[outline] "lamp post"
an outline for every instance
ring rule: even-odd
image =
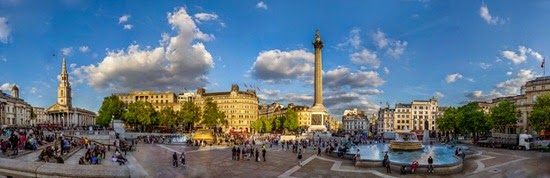
[[[112,115],[111,124],[111,129],[115,130],[114,129],[114,115]]]

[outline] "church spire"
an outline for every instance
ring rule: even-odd
[[[63,56],[62,61],[62,70],[60,76],[60,80],[61,78],[58,88],[58,101],[57,103],[61,105],[71,107],[71,87],[69,81],[69,76],[66,67],[66,60],[65,56]]]
[[[67,74],[66,65],[66,60],[64,55],[63,54],[62,63],[62,70],[61,75],[66,74]]]

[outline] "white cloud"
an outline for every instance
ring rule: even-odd
[[[355,92],[361,95],[380,95],[384,93],[382,90],[374,89],[358,89],[360,90],[355,90]]]
[[[219,17],[218,16],[217,14],[201,13],[198,13],[193,16],[197,19],[194,20],[198,23],[200,23],[202,21],[206,21],[215,20]]]
[[[386,67],[383,68],[383,69],[386,74],[389,74],[390,72],[390,70]]]
[[[260,52],[251,68],[250,72],[254,78],[263,80],[270,81],[277,83],[288,80],[310,77],[313,75],[314,67],[314,54],[302,50],[282,51],[277,49],[273,50],[265,51]]]
[[[35,94],[36,93],[38,89],[34,87],[32,87],[29,91],[30,94]]]
[[[494,90],[492,91],[488,94],[487,95],[483,94],[483,91],[479,90],[474,91],[469,93],[466,93],[465,96],[469,99],[473,101],[489,101],[493,99],[498,97],[502,97],[503,96],[501,93]]]
[[[383,49],[387,47],[386,52],[386,54],[393,57],[393,58],[397,58],[401,56],[404,52],[407,46],[408,46],[408,42],[406,41],[402,41],[389,38],[386,37],[385,33],[378,29],[376,32],[371,35],[372,38],[374,43],[379,49]]]
[[[500,83],[496,85],[496,88],[504,91],[506,95],[514,95],[519,94],[518,90],[528,81],[534,78],[534,75],[531,70],[527,70],[524,69],[520,70],[515,78]]]
[[[466,78],[467,81],[471,82],[475,82],[475,79],[471,78]]]
[[[482,62],[481,61],[480,66],[481,68],[486,70],[487,69],[492,66],[491,65],[491,64],[486,63]]]
[[[518,51],[517,53],[513,51],[509,50],[505,50],[501,52],[501,55],[505,58],[510,60],[515,64],[519,64],[526,61],[527,59],[527,54],[530,54],[530,56],[534,57],[540,62],[542,62],[543,58],[543,56],[539,53],[530,48],[528,48],[524,46],[518,46]]]
[[[11,90],[12,88],[15,84],[5,83],[1,85],[0,86],[0,90]]]
[[[0,42],[7,44],[10,34],[11,30],[9,26],[8,25],[8,19],[4,17],[0,17]]]
[[[353,28],[350,32],[349,36],[348,36],[344,42],[337,44],[337,48],[341,49],[347,46],[350,46],[354,48],[355,49],[357,49],[361,47],[362,40],[360,37],[360,32],[361,32],[360,28]]]
[[[79,49],[79,51],[83,53],[87,53],[89,51],[89,47],[87,46],[80,46]]]
[[[167,19],[172,28],[178,32],[176,36],[169,37],[164,45],[142,49],[136,44],[131,45],[125,50],[108,50],[107,55],[100,63],[76,68],[72,73],[75,78],[86,79],[89,86],[99,89],[133,90],[142,89],[174,90],[183,88],[184,85],[189,88],[202,87],[208,84],[208,79],[206,76],[214,64],[212,56],[201,42],[195,42],[195,40],[211,40],[215,36],[202,33],[188,14],[184,8],[178,8],[173,12],[167,14]]]
[[[78,65],[74,63],[73,63],[69,65],[70,68],[74,68]]]
[[[463,76],[461,74],[457,73],[454,74],[448,75],[447,74],[446,79],[447,83],[452,83],[456,81],[457,79],[461,79]]]
[[[258,4],[257,2],[256,8],[267,10],[268,8],[266,4],[262,1],[261,0]]]
[[[351,54],[350,55],[351,61],[356,64],[363,64],[372,66],[374,68],[379,68],[380,64],[380,61],[375,53],[368,50],[369,49],[364,49],[360,52],[358,52]]]
[[[373,32],[372,37],[376,46],[379,48],[383,48],[387,46],[389,43],[389,39],[386,38],[385,33],[379,29],[374,33]]]
[[[491,25],[504,24],[504,20],[503,20],[496,16],[491,16],[491,15],[488,8],[486,4],[482,4],[480,8],[480,15],[487,23]]]
[[[507,74],[506,75],[510,76],[510,75],[514,74],[510,71],[505,73]]]
[[[434,94],[434,98],[435,97],[439,99],[443,98],[446,96],[444,94],[438,91],[437,90]]]
[[[126,14],[124,15],[119,18],[119,22],[118,23],[120,24],[124,22],[127,22],[131,16],[128,14]]]
[[[125,24],[123,27],[124,30],[131,30],[133,27],[133,25],[131,24]]]
[[[72,49],[74,48],[70,47],[65,47],[67,48],[63,48],[60,50],[63,55],[68,56],[72,54]]]
[[[377,87],[382,85],[386,82],[381,78],[380,78],[377,72],[371,71],[367,72],[361,71],[354,73],[349,69],[345,67],[340,66],[335,69],[328,71],[325,76],[324,82],[326,83],[328,87],[332,88],[333,90],[337,90],[343,87],[348,86],[353,89],[354,88],[358,88],[367,86],[372,87]]]
[[[7,62],[7,58],[5,56],[1,56],[0,59],[1,60],[5,62]]]

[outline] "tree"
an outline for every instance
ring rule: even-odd
[[[443,116],[437,119],[436,122],[436,123],[438,127],[441,131],[452,131],[455,137],[459,129],[458,124],[458,109],[453,107],[452,107],[445,109]]]
[[[201,123],[210,128],[214,128],[215,127],[219,124],[226,124],[225,115],[223,112],[219,111],[217,105],[213,100],[212,98],[207,98],[205,102],[205,105],[203,109],[203,115]]]
[[[292,109],[287,109],[285,113],[283,125],[284,128],[290,131],[296,131],[296,130],[299,126],[298,117],[297,113]]]
[[[178,118],[182,120],[178,120],[178,123],[181,123],[182,121],[189,124],[187,125],[189,126],[188,130],[192,130],[194,128],[194,124],[199,122],[201,118],[201,108],[191,101],[187,101],[183,103],[181,109],[178,114],[179,116]]]
[[[159,125],[164,126],[172,126],[176,124],[176,114],[173,110],[172,107],[165,107],[158,113],[158,117]]]
[[[263,117],[259,119],[253,122],[252,121],[251,128],[258,132],[262,132],[265,131],[264,124],[264,120],[267,118]]]
[[[546,94],[538,96],[533,106],[533,111],[529,117],[529,121],[533,130],[538,131],[543,131],[541,130],[549,131],[550,129],[550,93],[546,93]]]
[[[488,118],[490,119],[490,123],[493,128],[495,128],[502,133],[505,133],[505,129],[507,128],[516,126],[518,119],[521,115],[521,111],[518,110],[514,104],[508,101],[503,101],[498,103],[495,107],[491,108],[491,110]]]
[[[117,118],[121,118],[125,110],[125,105],[117,96],[113,95],[112,95],[108,97],[105,97],[101,107],[100,108],[98,112],[98,117],[97,115],[96,122],[97,124],[105,126],[110,124],[113,117]]]
[[[273,125],[272,125],[274,118],[272,117],[270,118],[265,118],[262,120],[264,128],[266,132],[271,132],[273,129]]]
[[[123,114],[124,118],[126,118],[128,122],[132,124],[136,124],[144,126],[147,126],[155,123],[155,116],[156,112],[153,108],[151,103],[148,102],[138,101],[128,105],[128,109],[126,113]]]
[[[35,120],[37,116],[35,112],[34,113],[34,108],[32,107],[30,107],[30,118],[31,120]]]
[[[458,108],[458,126],[459,128],[464,130],[473,134],[474,141],[475,139],[476,141],[478,137],[478,133],[482,132],[486,132],[490,130],[491,129],[489,119],[488,121],[487,117],[484,112],[479,106],[476,102],[472,102]]]

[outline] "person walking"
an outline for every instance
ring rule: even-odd
[[[318,151],[317,156],[321,156],[321,147],[317,147],[317,153]]]
[[[301,162],[302,156],[302,152],[300,152],[302,151],[298,152],[298,156],[297,156],[299,163],[300,168],[302,166],[303,166]]]
[[[255,150],[255,158],[256,162],[259,162],[259,151],[257,147]]]
[[[186,166],[185,158],[186,160],[185,156],[185,152],[182,151],[180,158],[182,166],[186,167],[184,166]]]
[[[177,162],[178,158],[177,154],[175,151],[173,154],[173,167],[178,167],[178,160]]]
[[[262,147],[262,156],[265,163],[266,160],[266,148],[265,143]]]
[[[391,174],[391,165],[388,157],[388,160],[385,165],[386,167],[386,169],[387,173]]]
[[[433,173],[434,169],[433,171],[433,159],[430,155],[428,158],[428,173]]]

